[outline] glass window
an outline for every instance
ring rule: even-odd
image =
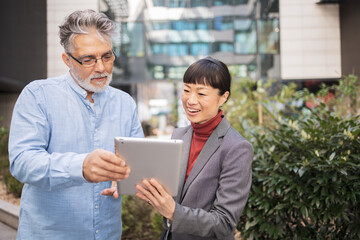
[[[260,56],[261,64],[261,77],[272,78],[280,78],[280,59],[279,55],[275,54],[263,54]]]
[[[207,21],[200,21],[196,23],[198,31],[199,30],[208,30],[209,28],[209,22]]]
[[[232,29],[233,27],[233,20],[231,18],[227,17],[219,16],[214,18],[214,29],[217,30],[225,30]]]
[[[144,56],[145,52],[144,45],[143,26],[143,23],[128,23],[127,25],[127,29],[128,35],[131,40],[130,42],[129,40],[129,46],[127,54],[129,56],[134,56],[139,57]]]
[[[185,30],[195,30],[195,22],[179,21],[172,21],[171,24],[171,29],[180,31]]]
[[[166,6],[166,2],[165,1],[167,0],[153,0],[153,4],[155,7],[160,6]]]
[[[278,15],[279,11],[279,0],[258,0],[259,8],[260,12],[259,13],[262,19],[263,18],[267,18],[272,15]]]
[[[154,66],[153,67],[153,78],[156,79],[164,79],[165,76],[164,71],[164,67],[160,65],[156,65]]]
[[[182,79],[185,72],[187,68],[188,67],[169,67],[168,70],[168,77],[171,79]]]
[[[169,56],[184,56],[188,55],[188,48],[187,44],[168,44],[168,50],[167,52]]]
[[[152,22],[153,30],[167,30],[169,27],[169,23],[167,22]]]
[[[241,5],[248,4],[249,0],[233,0],[233,5]]]
[[[191,7],[202,7],[200,6],[207,7],[208,5],[208,0],[191,0]]]
[[[214,6],[231,5],[229,4],[231,4],[231,0],[214,0]]]
[[[234,52],[234,48],[232,43],[222,42],[215,42],[217,43],[213,43],[213,50],[211,51],[216,52]]]
[[[127,28],[128,28],[128,24],[126,23],[117,23],[117,29],[119,33],[119,35],[116,35],[118,34],[112,36],[113,48],[117,56],[125,56],[127,55],[130,43],[129,32]]]
[[[233,44],[229,43],[220,43],[220,52],[233,52]]]
[[[279,20],[277,19],[273,19],[271,20],[260,20],[258,21],[259,41],[259,51],[260,53],[271,54],[275,54],[279,53]]]
[[[235,53],[240,54],[256,54],[256,30],[255,21],[251,20],[236,20],[234,24],[235,32]]]
[[[229,65],[228,67],[230,72],[232,76],[242,78],[255,78],[256,74],[256,64],[252,63],[248,64],[234,65]]]
[[[209,55],[210,51],[210,47],[209,44],[205,43],[194,43],[192,44],[191,45],[191,52],[190,54],[194,56],[204,56]]]
[[[182,8],[186,7],[186,0],[169,0],[169,7],[172,8]]]
[[[155,55],[165,54],[167,53],[166,49],[167,51],[166,45],[162,44],[158,44],[160,43],[156,44],[152,44],[151,46],[152,54]]]

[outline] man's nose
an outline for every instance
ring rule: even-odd
[[[101,72],[103,72],[105,69],[104,63],[103,63],[102,59],[97,59],[94,66],[94,71]]]

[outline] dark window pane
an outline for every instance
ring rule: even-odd
[[[129,47],[127,55],[130,56],[135,56],[137,57],[144,56],[145,52],[144,45],[143,24],[142,23],[128,23],[127,29],[128,31],[128,35],[131,40],[130,42],[129,40]]]
[[[154,30],[165,30],[169,28],[169,23],[167,22],[154,22],[152,23],[153,29]]]
[[[279,53],[279,23],[278,19],[274,19],[270,20],[260,20],[258,21],[259,41],[259,52],[262,53],[276,54]]]
[[[227,17],[218,16],[220,17],[214,17],[214,29],[217,30],[225,30],[232,29],[233,27],[233,20],[231,18]]]
[[[220,42],[218,42],[213,44],[213,52],[234,52],[234,48],[232,43]]]
[[[194,22],[178,21],[175,21],[171,22],[171,29],[180,31],[185,30],[194,30],[195,28],[195,24]]]
[[[172,8],[182,8],[186,7],[186,0],[169,0],[169,7]]]
[[[199,21],[201,22],[197,22],[197,29],[200,30],[208,30],[209,28],[209,22],[207,21]]]
[[[191,7],[202,7],[200,6],[207,7],[208,5],[208,0],[191,0]]]
[[[248,4],[249,0],[233,0],[233,5],[239,5]]]
[[[167,3],[165,1],[167,0],[153,0],[153,4],[155,7],[160,6],[167,6],[165,4]]]
[[[229,4],[231,4],[231,0],[214,0],[214,6],[231,5]]]

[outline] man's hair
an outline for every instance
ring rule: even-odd
[[[105,14],[96,12],[96,11],[90,9],[82,11],[75,11],[65,18],[63,24],[59,26],[59,30],[60,42],[64,48],[66,52],[70,51],[73,46],[74,48],[73,41],[74,37],[80,34],[89,34],[92,30],[96,30],[100,37],[105,37],[110,39],[111,35],[116,29],[116,23],[108,18]]]

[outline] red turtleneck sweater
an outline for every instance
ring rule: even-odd
[[[222,110],[220,110],[220,111],[214,118],[203,124],[191,123],[193,129],[193,133],[190,151],[185,181],[185,183],[190,173],[195,162],[201,151],[207,140],[222,119]]]

